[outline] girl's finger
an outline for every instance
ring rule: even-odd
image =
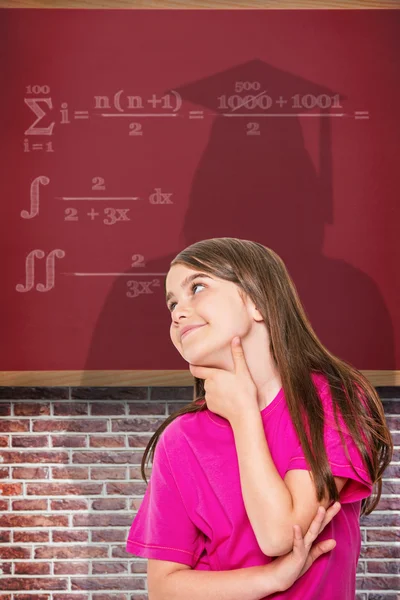
[[[330,551],[336,546],[336,541],[332,539],[328,539],[313,545],[307,557],[302,570],[300,576],[304,574],[311,566],[316,559],[321,555]]]
[[[333,505],[328,508],[326,512],[325,517],[321,526],[321,530],[319,531],[322,531],[325,527],[333,518],[339,511],[341,509],[341,505],[340,502],[336,501]]]
[[[336,541],[333,539],[328,539],[330,540],[325,540],[314,545],[311,550],[309,556],[313,562],[321,555],[330,551],[336,546]]]
[[[307,556],[307,551],[305,547],[304,540],[301,529],[300,525],[293,525],[294,535],[293,547],[292,551],[295,557],[299,562],[303,562],[305,559],[306,554]]]
[[[321,532],[326,512],[324,506],[319,506],[317,513],[310,525],[309,528],[304,537],[304,543],[306,548],[308,549],[319,534]]]
[[[340,502],[336,502],[327,510],[320,505],[316,516],[312,522],[305,536],[305,544],[306,548],[308,548],[325,527],[333,518],[337,514],[341,508]]]

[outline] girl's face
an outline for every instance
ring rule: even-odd
[[[232,362],[231,347],[231,339],[238,334],[243,340],[250,333],[256,320],[262,320],[261,316],[250,299],[246,295],[244,301],[239,294],[239,287],[234,283],[221,279],[209,274],[200,275],[200,272],[183,265],[175,265],[170,268],[166,279],[167,301],[171,316],[170,337],[174,345],[185,360],[191,364],[221,368],[227,368]],[[181,332],[184,326],[202,325],[182,337]]]

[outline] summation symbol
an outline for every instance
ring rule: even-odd
[[[21,284],[16,284],[16,290],[19,292],[28,292],[34,287],[35,273],[35,259],[41,259],[45,257],[45,251],[38,249],[34,249],[28,255],[25,264],[26,280],[25,287]],[[46,260],[46,286],[39,282],[36,286],[36,290],[40,292],[47,292],[54,288],[55,282],[55,257],[60,259],[65,257],[65,252],[59,248],[49,253]]]
[[[54,120],[48,127],[35,127],[42,119],[47,113],[40,107],[39,102],[44,102],[51,109],[53,108],[50,96],[47,98],[25,98],[24,101],[34,113],[37,117],[36,121],[25,131],[25,135],[51,135],[55,124]]]

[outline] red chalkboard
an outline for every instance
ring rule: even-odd
[[[396,11],[260,10],[0,10],[0,59],[2,132],[0,185],[2,213],[1,371],[148,369],[183,369],[188,367],[169,340],[170,315],[164,301],[164,281],[170,262],[181,249],[200,239],[225,236],[256,240],[274,249],[286,262],[317,335],[330,351],[361,369],[400,370],[400,345],[395,352],[395,333],[400,331],[398,155],[399,131],[400,14]]]

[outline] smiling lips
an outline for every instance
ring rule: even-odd
[[[196,330],[204,326],[205,325],[198,325],[200,326],[195,326],[188,329],[181,334],[181,340],[182,340],[184,336],[185,336],[191,332]]]

